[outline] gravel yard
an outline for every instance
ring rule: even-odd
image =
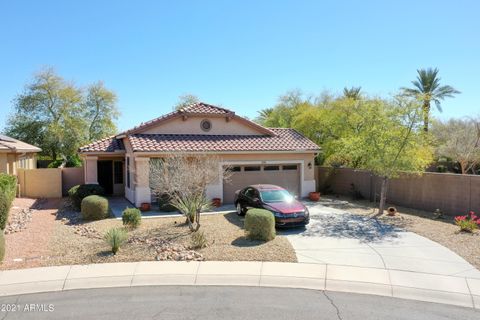
[[[480,269],[480,247],[478,244],[480,240],[480,232],[471,233],[459,232],[459,227],[455,225],[451,216],[447,216],[443,219],[433,219],[433,213],[424,211],[395,206],[398,212],[396,216],[390,216],[384,215],[377,218],[382,222],[400,227],[430,239],[450,249],[462,257],[478,269]],[[346,197],[323,196],[320,204],[344,210],[351,213],[365,215],[373,216],[376,206],[367,200],[352,201],[351,199]]]
[[[84,223],[76,212],[70,207],[68,199],[62,199],[58,205],[59,209],[57,215],[53,215],[51,210],[43,214],[33,210],[33,220],[28,222],[25,230],[6,236],[7,246],[7,260],[1,265],[2,269],[24,268],[36,266],[114,262],[160,260],[172,260],[269,261],[296,262],[295,252],[287,239],[279,235],[274,240],[266,243],[248,240],[244,238],[243,220],[234,213],[202,216],[201,227],[208,241],[208,247],[197,250],[191,250],[191,234],[183,217],[173,218],[158,218],[142,219],[142,223],[138,229],[129,231],[129,238],[116,255],[111,255],[109,247],[102,237],[111,227],[122,227],[122,220],[110,219]],[[30,257],[21,262],[12,260],[13,255],[18,255],[19,246]],[[18,235],[23,234],[25,239],[19,241]],[[25,203],[23,207],[29,207],[34,203]]]
[[[40,200],[25,198],[16,198],[13,203],[9,216],[8,223],[5,231],[6,251],[5,257],[0,269],[24,268],[42,266],[50,254],[49,249],[49,244],[55,228],[55,215],[61,199]]]

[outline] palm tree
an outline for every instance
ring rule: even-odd
[[[343,92],[344,97],[347,98],[355,100],[357,100],[361,99],[361,87],[352,87],[350,88],[344,87]]]
[[[417,98],[423,102],[424,131],[427,132],[429,124],[429,117],[431,105],[430,106],[432,100],[440,112],[442,112],[441,104],[440,101],[447,97],[451,97],[461,92],[448,85],[441,86],[440,83],[441,78],[437,76],[439,71],[438,69],[427,68],[429,69],[421,69],[417,70],[418,75],[416,80],[411,82],[415,88],[401,88],[401,89],[405,95]]]
[[[267,121],[274,110],[274,108],[266,108],[259,111],[257,111],[259,115],[257,116],[256,121],[262,124],[263,124]]]

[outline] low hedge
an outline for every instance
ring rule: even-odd
[[[1,173],[0,176],[0,230],[4,230],[8,220],[8,216],[11,206],[16,194],[17,186],[17,180],[16,176]]]
[[[270,211],[262,209],[249,209],[245,217],[244,225],[247,237],[248,238],[254,240],[258,240],[269,241],[274,239],[276,235],[275,228],[275,220],[273,215]]]
[[[4,258],[5,254],[5,240],[3,231],[1,232],[0,233],[0,262],[2,262]]]
[[[140,225],[141,221],[141,213],[139,209],[135,208],[127,208],[123,211],[122,215],[122,219],[123,225],[124,225],[130,228],[136,228]]]
[[[81,203],[81,212],[83,220],[99,220],[107,218],[110,216],[110,211],[108,199],[97,195],[92,195],[84,198]]]
[[[92,195],[101,195],[99,196],[105,195],[105,191],[104,188],[97,184],[85,184],[81,185],[77,185],[71,188],[68,192],[70,198],[74,204],[77,209],[80,209],[81,207],[82,200],[86,197]]]

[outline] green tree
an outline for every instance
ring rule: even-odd
[[[441,101],[448,97],[452,97],[461,92],[448,85],[441,85],[440,82],[441,79],[438,75],[439,70],[437,68],[433,69],[429,68],[427,69],[421,69],[417,70],[418,75],[416,80],[412,82],[414,88],[400,88],[406,96],[414,97],[423,103],[422,108],[423,115],[424,131],[427,132],[429,128],[429,120],[431,105],[432,100],[440,112],[442,111],[441,105]]]
[[[256,122],[262,124],[266,122],[270,117],[272,113],[274,110],[274,108],[266,108],[259,111],[258,110],[258,115],[255,119]]]
[[[51,69],[47,69],[35,75],[33,81],[25,87],[25,91],[14,99],[15,113],[11,116],[6,129],[6,134],[41,147],[44,153],[56,159],[58,155],[70,154],[72,146],[78,146],[80,142],[84,140],[84,133],[78,130],[85,125],[82,115],[81,102],[82,98],[81,91],[72,84],[67,82],[60,77]]]
[[[462,174],[466,174],[470,171],[475,175],[475,168],[480,162],[480,118],[457,119],[451,119],[445,122],[440,121],[434,122],[431,132],[435,138],[437,143],[436,150],[436,155],[440,157],[446,157],[454,161],[459,163]]]
[[[106,89],[101,82],[88,87],[85,92],[73,84],[66,81],[50,68],[35,74],[32,81],[25,86],[24,92],[18,95],[14,101],[14,112],[10,117],[5,132],[8,135],[42,148],[42,154],[48,156],[54,160],[60,158],[66,161],[76,158],[78,147],[93,140],[99,139],[117,132],[114,121],[118,116],[118,111],[116,107],[116,97],[114,93]]]
[[[84,103],[85,111],[85,118],[89,125],[88,128],[88,141],[94,141],[111,135],[117,132],[117,128],[115,122],[118,118],[120,114],[116,106],[117,98],[115,93],[105,88],[103,82],[99,82],[88,87]]]
[[[179,110],[193,104],[200,102],[200,100],[198,97],[198,96],[191,94],[185,94],[180,96],[179,95],[178,102],[175,104],[174,109],[175,110]]]
[[[379,100],[365,104],[358,114],[360,129],[355,135],[349,135],[340,138],[337,153],[348,159],[362,158],[362,163],[357,167],[368,170],[381,177],[381,188],[378,214],[383,214],[386,200],[389,179],[397,177],[403,172],[420,174],[432,160],[432,152],[427,140],[421,132],[422,114],[422,109],[416,100],[396,96],[393,101],[387,102]]]
[[[292,127],[292,123],[294,118],[298,113],[299,109],[306,105],[311,105],[312,103],[310,98],[304,98],[303,93],[299,90],[288,91],[285,95],[280,96],[277,104],[272,108],[265,109],[260,112],[261,116],[256,118],[256,121],[263,125],[267,127]]]
[[[355,100],[358,100],[362,98],[361,87],[352,87],[350,88],[344,87],[343,91],[343,95],[346,99],[347,98]]]

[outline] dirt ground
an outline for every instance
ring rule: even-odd
[[[112,255],[108,245],[103,238],[106,231],[114,227],[122,227],[122,220],[110,219],[84,223],[80,218],[80,214],[71,208],[68,199],[62,199],[56,203],[56,209],[34,211],[33,219],[28,225],[27,229],[15,234],[6,236],[7,246],[7,256],[0,268],[8,269],[71,264],[82,264],[95,263],[156,260],[157,254],[157,249],[149,243],[133,241],[139,239],[153,239],[157,242],[166,242],[188,248],[191,244],[191,233],[188,228],[183,217],[173,218],[155,218],[143,219],[139,229],[129,231],[129,239],[121,248],[117,255]],[[288,240],[282,236],[278,236],[270,242],[251,241],[244,238],[243,220],[234,213],[201,216],[201,228],[208,241],[208,247],[196,251],[206,260],[231,261],[273,261],[296,262],[296,255]],[[12,260],[18,256],[24,257],[22,262]],[[31,205],[27,200],[19,199],[24,201],[24,205]]]
[[[33,209],[32,221],[27,222],[25,230],[5,235],[6,251],[3,263],[0,265],[0,269],[24,268],[42,266],[50,254],[49,245],[55,229],[55,215],[63,199],[57,199],[41,200],[25,198],[15,198],[9,216],[9,220],[13,217],[15,213],[23,209]]]
[[[455,225],[453,216],[446,216],[442,219],[435,219],[433,213],[429,212],[391,205],[396,208],[398,212],[396,216],[390,217],[385,214],[377,218],[382,222],[397,226],[418,234],[439,243],[455,252],[477,268],[480,269],[480,232],[468,233],[459,231],[459,227]],[[376,208],[375,204],[367,200],[359,200],[355,201],[348,197],[322,196],[323,199],[330,200],[345,200],[338,204],[330,203],[326,202],[321,204],[345,210],[352,213],[373,216],[376,212]]]

